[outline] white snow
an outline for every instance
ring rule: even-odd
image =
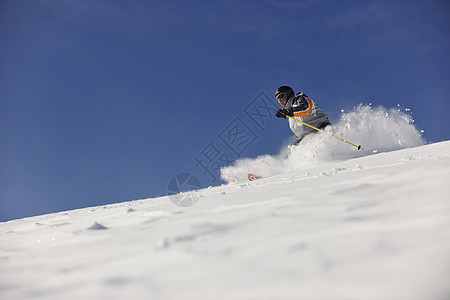
[[[387,152],[391,143],[374,155],[370,144],[363,157],[357,149],[340,150],[338,159],[319,151],[309,159],[320,157],[316,162],[278,170],[278,174],[255,181],[215,187],[195,192],[192,196],[200,198],[195,205],[185,208],[175,206],[168,197],[140,200],[52,214],[0,223],[0,299],[402,299],[450,299],[450,141],[438,143]],[[292,149],[287,157],[265,158],[284,163],[287,159],[302,158]],[[247,160],[248,166],[257,165],[261,159]],[[317,134],[305,147],[323,138]]]

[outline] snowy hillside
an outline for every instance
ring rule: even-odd
[[[187,208],[176,207],[167,197],[141,200],[34,217],[0,224],[0,299],[389,299],[450,299],[450,141],[440,143],[315,165],[251,182],[210,188],[195,193],[199,200],[194,206]]]

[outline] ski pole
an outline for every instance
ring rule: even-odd
[[[311,125],[297,119],[287,115],[287,117],[298,122],[302,123],[302,124],[314,129],[321,132],[326,133],[337,139],[349,144],[355,147],[359,150],[364,150],[361,145],[356,145],[352,143],[338,137],[330,133],[324,131]]]

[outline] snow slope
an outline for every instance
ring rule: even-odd
[[[167,197],[141,200],[27,218],[0,224],[0,299],[141,299],[450,299],[450,141],[440,143],[312,166],[252,182],[210,188],[194,193],[200,199],[194,206],[187,208],[176,207]]]

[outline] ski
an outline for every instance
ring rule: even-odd
[[[249,173],[247,177],[249,181],[254,181],[254,180],[262,178],[263,177],[253,174]]]
[[[247,176],[248,180],[251,181],[252,181],[262,178],[262,176],[257,175],[249,173]],[[229,179],[228,182],[228,184],[234,185],[235,184],[243,183],[242,181],[233,179]]]

